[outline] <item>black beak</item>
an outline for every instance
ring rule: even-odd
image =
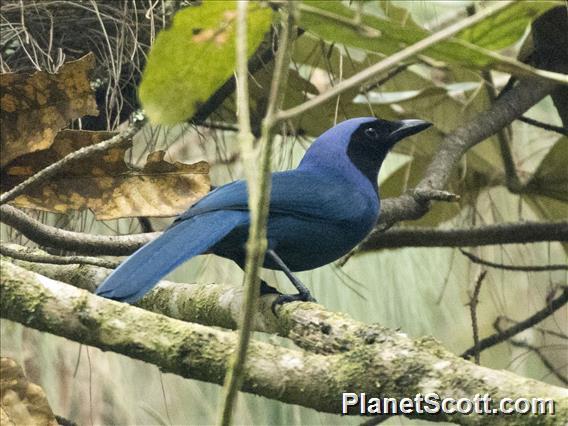
[[[409,119],[396,122],[399,127],[390,134],[390,138],[393,143],[401,140],[407,137],[418,133],[432,126],[432,123],[423,120],[415,119]]]

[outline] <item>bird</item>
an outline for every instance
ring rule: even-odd
[[[314,269],[330,263],[344,256],[368,235],[378,220],[380,209],[380,198],[378,188],[378,173],[389,151],[400,140],[429,128],[431,123],[418,119],[391,121],[374,117],[359,117],[342,121],[319,136],[307,150],[296,169],[273,172],[266,233],[267,247],[263,267],[283,272],[299,293],[284,295],[261,279],[260,294],[277,294],[272,306],[274,312],[278,305],[295,301],[316,301],[307,287],[295,276],[295,272]],[[183,213],[159,236],[133,253],[98,286],[96,295],[132,304],[143,297],[161,278],[192,257],[203,254],[213,254],[230,259],[244,270],[250,216],[246,180],[237,180],[214,189]]]

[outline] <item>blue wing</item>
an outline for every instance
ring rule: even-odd
[[[335,182],[332,178],[312,173],[296,170],[273,173],[270,206],[270,215],[282,214],[311,220],[333,222],[349,219],[346,215],[367,207],[368,201],[361,196],[357,188],[352,188],[345,182]],[[209,212],[221,210],[248,211],[248,195],[246,181],[238,180],[218,188],[211,192],[188,210],[179,216],[172,225],[174,227],[188,219]]]
[[[185,261],[206,251],[230,232],[237,226],[248,222],[248,214],[244,212],[232,211],[216,211],[206,213],[177,223],[157,238],[139,249],[123,263],[98,287],[96,294],[109,298],[126,302],[134,302],[138,300],[154,286],[159,280]]]

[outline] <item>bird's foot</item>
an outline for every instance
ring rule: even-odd
[[[284,304],[297,301],[310,302],[317,303],[317,300],[313,297],[309,291],[295,294],[280,294],[274,301],[271,306],[271,309],[274,315],[277,317],[276,308]]]

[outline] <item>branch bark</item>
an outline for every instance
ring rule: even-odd
[[[462,156],[471,148],[510,124],[514,120],[553,91],[556,85],[548,81],[536,80],[521,80],[519,84],[495,101],[488,110],[480,113],[472,120],[447,135],[433,158],[417,188],[418,191],[429,190],[444,190],[454,170],[457,166]],[[385,229],[402,220],[417,220],[429,211],[429,204],[411,194],[406,194],[399,197],[384,200],[381,207],[381,213],[377,229]]]
[[[351,254],[355,255],[375,250],[410,247],[461,247],[483,245],[527,243],[549,241],[568,241],[568,221],[549,222],[551,223],[529,222],[490,225],[465,229],[450,230],[421,228],[407,228],[393,229],[383,232],[380,226]],[[115,236],[96,235],[64,230],[46,225],[32,218],[22,211],[9,205],[2,205],[0,209],[0,221],[12,227],[37,244],[92,255],[105,255],[122,256],[131,254],[140,247],[158,236],[160,232]],[[408,195],[402,197],[387,199],[384,203],[401,201],[406,204]],[[393,206],[387,207],[387,213],[394,213]]]
[[[2,242],[0,242],[0,254],[6,256],[16,259],[31,262],[49,263],[62,265],[77,264],[82,264],[97,266],[105,268],[113,269],[119,266],[120,262],[96,257],[82,256],[59,256],[46,253],[37,253],[37,250],[33,249],[14,249]]]
[[[463,352],[461,356],[466,358],[471,356],[477,352],[496,345],[537,324],[568,303],[568,287],[565,287],[557,298],[551,301],[541,310],[532,315],[526,319],[514,325],[507,329],[498,332],[488,337],[481,340],[475,345]]]
[[[568,390],[549,385],[509,373],[477,366],[446,351],[434,339],[425,338],[414,341],[401,333],[371,334],[364,342],[347,351],[330,355],[323,355],[285,348],[253,340],[250,344],[249,357],[244,375],[243,390],[287,403],[297,404],[327,412],[339,413],[341,409],[341,393],[347,391],[398,397],[435,392],[442,397],[467,397],[487,393],[495,400],[506,398],[553,398],[556,403],[554,416],[491,416],[492,424],[527,424],[528,420],[541,424],[557,424],[568,419]],[[30,327],[157,365],[164,371],[195,379],[216,383],[222,383],[231,354],[236,349],[235,333],[164,317],[132,306],[93,296],[87,292],[28,271],[5,261],[0,285],[0,305],[2,317]],[[434,421],[449,421],[465,424],[487,424],[487,417],[455,414],[422,417]]]
[[[391,229],[385,232],[374,231],[357,249],[354,254],[383,249],[407,247],[457,247],[508,244],[517,244],[548,241],[558,241],[563,242],[568,241],[568,221],[560,221],[547,223],[535,222],[507,223],[475,227],[463,229],[411,228],[403,228]]]
[[[531,272],[547,272],[555,270],[568,270],[568,265],[564,264],[533,265],[526,266],[522,265],[509,265],[500,263],[492,262],[485,260],[475,255],[464,250],[460,249],[460,252],[472,262],[481,265],[499,269],[512,271]]]
[[[148,233],[123,236],[109,236],[88,234],[60,229],[44,224],[32,218],[22,211],[9,205],[1,205],[0,210],[0,221],[20,232],[25,236],[39,245],[58,248],[65,250],[92,255],[108,255],[121,256],[130,254],[143,245],[156,237],[161,233]]]
[[[275,296],[267,295],[260,298],[258,311],[254,325],[254,330],[274,334],[291,339],[297,346],[315,353],[328,354],[349,351],[357,346],[381,336],[383,339],[396,333],[376,324],[370,325],[354,320],[344,314],[325,310],[322,306],[311,303],[293,303],[285,305],[279,312],[278,319],[272,314],[271,304]],[[148,310],[185,321],[231,329],[235,329],[240,317],[242,309],[244,289],[240,286],[189,284],[162,281],[136,305]],[[37,263],[22,261],[12,261],[16,265],[45,276],[93,292],[101,281],[110,273],[109,269],[86,265],[58,265]],[[516,330],[513,335],[535,325],[534,316],[540,321],[550,314],[548,307],[523,322],[513,324],[510,330]],[[556,310],[565,302],[561,295],[551,306]],[[497,336],[491,336],[490,341],[492,346],[504,340],[496,340]],[[9,245],[14,250],[25,250],[25,248],[15,245]]]

